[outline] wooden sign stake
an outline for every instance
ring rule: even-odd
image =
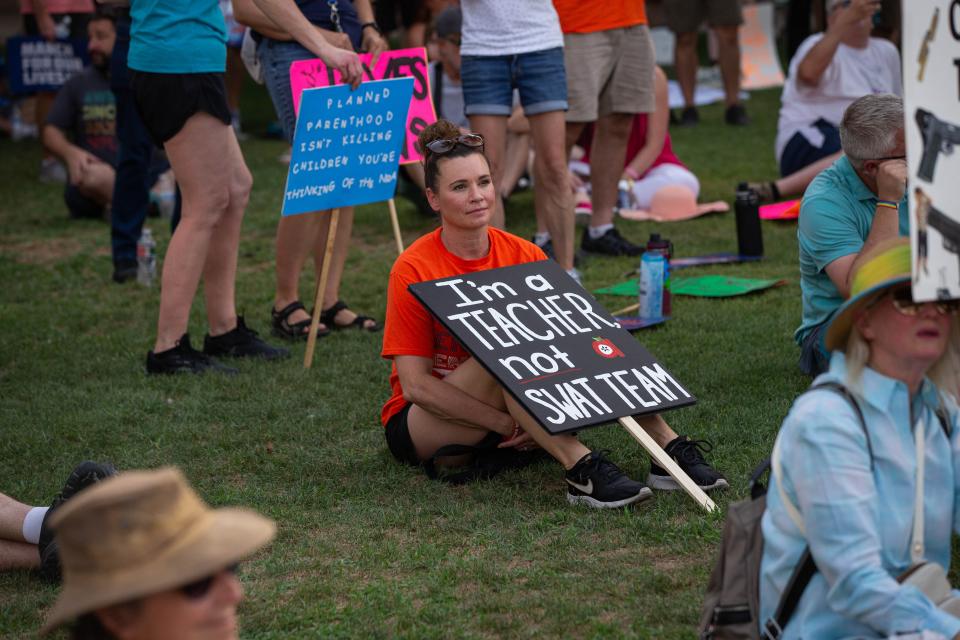
[[[330,266],[337,229],[340,209],[335,207],[331,213],[325,251],[321,269],[318,279],[313,312],[304,359],[304,369],[311,368],[316,342],[324,291],[329,277]]]
[[[639,310],[639,303],[635,303],[633,304],[618,310],[611,312],[611,316],[617,316],[634,311]]]
[[[708,512],[712,512],[716,507],[715,503],[706,494],[676,463],[636,421],[631,415],[619,419],[620,424],[643,446],[659,466],[665,469],[696,502]]]
[[[390,214],[392,226],[397,247],[398,254],[402,253],[404,249],[398,218],[394,197],[387,200]]]

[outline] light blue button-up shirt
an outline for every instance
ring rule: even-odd
[[[823,390],[805,394],[794,403],[778,436],[785,493],[801,513],[806,531],[805,537],[791,520],[781,500],[776,479],[771,479],[762,526],[764,542],[760,584],[761,623],[773,615],[785,586],[807,544],[818,567],[783,635],[783,639],[884,638],[898,633],[930,630],[951,638],[960,632],[960,620],[936,608],[917,588],[896,583],[896,577],[911,565],[910,548],[915,497],[916,457],[912,424],[921,419],[925,430],[924,535],[926,559],[949,569],[951,534],[960,524],[960,445],[957,426],[958,409],[952,398],[942,396],[952,434],[948,440],[935,413],[940,400],[935,386],[926,379],[912,404],[905,384],[865,368],[857,394],[873,450],[873,469],[863,431],[851,405],[835,391]],[[835,352],[828,371],[816,380],[845,382],[846,365],[843,353]]]

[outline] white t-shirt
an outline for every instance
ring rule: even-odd
[[[440,93],[438,102],[437,117],[447,119],[459,127],[469,129],[469,121],[465,113],[465,106],[461,81],[450,78],[446,73],[440,70]],[[433,61],[428,64],[431,91],[436,92],[437,88],[435,81],[440,67],[439,62]]]
[[[461,0],[462,31],[461,55],[490,56],[513,55],[549,49],[563,46],[563,38],[557,14],[550,0]]]
[[[776,144],[776,156],[779,161],[785,147],[794,134],[799,132],[815,147],[822,146],[824,139],[822,133],[811,125],[821,118],[838,127],[845,109],[855,100],[867,94],[892,93],[902,96],[902,84],[899,54],[894,45],[885,39],[870,38],[867,47],[859,49],[840,44],[832,60],[816,86],[803,85],[798,81],[797,70],[804,57],[823,37],[823,33],[810,36],[802,43],[790,63],[788,78],[782,93]]]

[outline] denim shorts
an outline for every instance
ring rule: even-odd
[[[461,73],[466,115],[490,115],[509,116],[512,111],[514,89],[518,90],[524,113],[528,116],[554,111],[564,111],[568,108],[566,75],[564,65],[563,48],[556,48],[519,54],[499,56],[462,56]]]
[[[316,59],[316,55],[295,42],[276,41],[268,38],[263,38],[257,47],[257,53],[264,75],[265,84],[272,101],[286,140],[292,144],[296,123],[296,115],[289,75],[292,64],[297,61]]]

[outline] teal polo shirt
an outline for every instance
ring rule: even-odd
[[[813,330],[828,320],[843,302],[843,298],[825,271],[826,266],[837,259],[860,251],[868,235],[875,215],[877,196],[864,184],[846,157],[842,156],[835,163],[820,173],[811,183],[803,196],[798,223],[798,235],[802,301],[802,323],[795,333],[795,341],[800,345]],[[899,203],[899,235],[906,236],[910,233],[906,195]]]

